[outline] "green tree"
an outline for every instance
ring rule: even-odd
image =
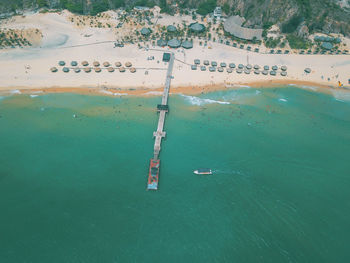
[[[37,0],[37,3],[40,9],[41,8],[48,7],[48,3],[47,0]]]
[[[217,4],[217,1],[215,0],[208,0],[199,4],[197,12],[204,16],[213,11],[215,8]]]

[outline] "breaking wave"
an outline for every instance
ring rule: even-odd
[[[100,90],[101,93],[110,95],[115,96],[125,96],[129,94],[125,93],[116,93],[106,90]]]
[[[286,102],[287,102],[287,100],[282,98],[280,98],[279,101]]]
[[[185,95],[181,94],[181,96],[185,98],[186,101],[193,105],[200,106],[207,104],[226,104],[224,105],[230,104],[230,102],[224,101],[215,100],[211,99],[201,98],[198,97]]]

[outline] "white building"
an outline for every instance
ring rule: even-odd
[[[222,15],[222,11],[221,7],[216,7],[213,14],[214,18],[217,18],[215,19],[220,20]]]

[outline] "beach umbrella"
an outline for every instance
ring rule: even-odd
[[[276,76],[276,71],[270,71],[270,75],[272,76]]]
[[[225,70],[221,67],[219,67],[218,70],[218,72],[223,72]]]
[[[244,72],[246,74],[250,74],[250,70],[249,69],[245,69]]]
[[[201,71],[206,71],[206,66],[202,66],[200,67]]]
[[[222,67],[226,67],[227,66],[225,62],[221,62],[220,65]]]
[[[125,65],[127,67],[131,67],[132,65],[132,63],[130,62],[126,62]]]
[[[243,69],[244,68],[243,64],[239,64],[238,67],[239,69]]]
[[[84,68],[84,70],[86,73],[90,73],[91,72],[91,68],[89,66],[88,68]]]
[[[109,67],[110,65],[110,63],[108,62],[104,62],[103,65],[105,67]]]
[[[323,42],[321,45],[321,47],[325,49],[330,50],[333,48],[333,44],[329,42]]]
[[[97,67],[96,66],[95,71],[96,73],[100,73],[101,72],[101,68]]]
[[[151,32],[152,31],[148,28],[145,28],[145,27],[140,30],[142,31],[140,31],[143,36],[146,36],[150,34]]]
[[[172,25],[168,25],[170,26],[167,26],[167,31],[172,33],[177,31],[176,27]]]
[[[94,67],[99,67],[100,65],[101,64],[97,61],[94,61],[93,64]]]
[[[250,64],[249,63],[246,67],[246,69],[250,70],[251,68],[252,70],[252,65]]]
[[[200,64],[200,60],[199,59],[195,59],[194,62],[194,64],[199,65]]]
[[[191,69],[193,70],[197,70],[197,65],[191,65]]]
[[[215,72],[216,70],[216,68],[212,66],[210,67],[209,68],[210,73],[211,72]]]
[[[89,65],[90,64],[86,61],[81,62],[81,63],[84,67],[85,65],[85,67]]]
[[[307,73],[311,73],[311,69],[310,68],[306,68],[303,70]]]
[[[114,68],[112,67],[108,67],[107,71],[108,69],[108,72],[114,72]]]
[[[121,67],[122,66],[121,62],[115,62],[115,66],[117,67]]]
[[[197,23],[194,23],[190,24],[189,28],[194,32],[199,33],[204,31],[205,30],[205,26],[202,24],[200,24],[196,22]]]
[[[287,76],[287,72],[286,71],[282,71],[281,74],[283,76]]]
[[[260,71],[256,69],[255,71],[254,69],[254,74],[259,75],[260,73]]]
[[[181,44],[180,40],[174,38],[168,41],[168,46],[172,48],[177,48],[181,46]]]
[[[58,71],[59,70],[55,67],[51,67],[50,71],[51,69],[51,73],[52,71],[54,73]]]
[[[59,63],[59,66],[65,66],[66,63],[63,61],[59,61],[58,65]]]
[[[63,72],[68,73],[69,72],[69,68],[68,67],[64,67],[63,70]]]
[[[125,72],[125,68],[124,67],[120,67],[119,70],[121,72]]]
[[[203,63],[203,64],[208,66],[209,65],[209,61],[208,60],[204,60]]]
[[[217,66],[217,62],[216,61],[212,61],[211,64],[214,68],[215,67]]]
[[[269,66],[267,65],[265,65],[264,68],[264,70],[269,70]]]
[[[182,47],[186,49],[190,49],[193,48],[193,43],[189,41],[185,40],[187,41],[185,41],[182,43]]]
[[[136,71],[136,68],[132,67],[131,69],[130,67],[130,72],[133,73],[137,72]]]
[[[157,41],[157,46],[162,47],[166,46],[167,45],[167,41],[163,40],[165,39],[160,39],[158,40]]]
[[[230,63],[229,66],[231,68],[235,68],[235,63]]]
[[[80,68],[75,68],[74,71],[75,73],[79,73],[81,71]]]
[[[287,68],[284,64],[282,67],[281,65],[281,70],[284,71],[288,70],[287,69]]]
[[[232,69],[231,68],[227,68],[227,73],[232,73]]]
[[[267,70],[263,70],[262,73],[264,75],[268,75],[268,71]]]
[[[278,69],[278,68],[275,64],[273,67],[272,65],[272,70],[275,71],[279,70]]]
[[[256,69],[256,70],[260,68],[260,66],[258,65],[254,65],[254,69]]]
[[[71,64],[71,66],[77,66],[78,65],[77,61],[72,61]]]
[[[237,67],[236,71],[239,75],[240,74],[243,72],[242,69],[238,68]]]

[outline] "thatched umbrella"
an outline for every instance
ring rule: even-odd
[[[114,68],[112,67],[108,67],[107,71],[108,69],[108,72],[114,72]]]
[[[252,70],[252,65],[250,64],[249,63],[246,67],[246,69],[250,70],[251,68]]]
[[[232,69],[231,68],[227,68],[227,73],[232,73]]]
[[[204,60],[203,63],[205,65],[209,65],[209,61],[208,60]]]
[[[101,68],[97,67],[96,66],[95,71],[96,73],[100,73],[101,72]]]
[[[80,63],[82,64],[82,65],[86,67],[87,66],[89,65],[88,61],[84,61]]]
[[[168,41],[168,46],[172,48],[176,48],[180,47],[181,43],[181,41],[177,39],[174,38]]]
[[[236,71],[239,75],[240,74],[243,72],[242,69],[238,68],[237,67]]]
[[[231,68],[235,68],[236,67],[235,63],[230,63],[229,66]]]
[[[190,49],[193,48],[193,43],[189,41],[185,40],[187,41],[184,41],[181,45],[182,47],[186,49]]]
[[[262,73],[264,75],[268,75],[268,71],[267,70],[263,70]]]
[[[177,31],[176,27],[172,25],[168,25],[170,26],[167,26],[167,31],[172,33]]]
[[[287,72],[286,71],[282,71],[281,74],[283,76],[287,76]]]
[[[140,32],[143,36],[147,36],[148,35],[152,32],[151,31],[149,28],[144,28],[146,27],[142,28]]]
[[[254,72],[257,76],[258,75],[260,74],[260,71],[256,69]]]
[[[218,70],[218,72],[223,72],[223,68],[221,67],[219,67]]]
[[[205,30],[205,26],[202,24],[197,23],[194,23],[190,24],[189,28],[193,31],[197,33],[202,32]]]
[[[124,67],[120,67],[119,70],[121,72],[125,72],[126,69]]]
[[[74,71],[75,73],[79,73],[81,71],[80,68],[75,68]]]
[[[121,62],[115,62],[115,66],[117,67],[121,67],[122,66]]]
[[[284,71],[288,70],[287,69],[287,67],[283,65],[282,67],[281,65],[281,70]]]
[[[259,68],[260,70],[260,66],[258,65],[254,65],[254,69],[258,70]]]
[[[71,61],[71,66],[77,66],[78,65],[77,61]]]
[[[90,73],[91,72],[91,68],[89,67],[85,68],[84,67],[84,71],[87,73]]]
[[[51,73],[52,71],[54,73],[58,71],[59,70],[55,67],[51,67],[50,71],[51,69]]]
[[[69,68],[68,67],[64,67],[63,70],[63,72],[68,73],[69,72]]]
[[[160,39],[158,40],[157,41],[157,46],[162,47],[166,46],[167,45],[167,41],[163,40],[165,39]]]
[[[272,70],[275,71],[279,70],[278,69],[278,68],[275,64],[273,67],[272,65]]]
[[[93,64],[94,67],[99,67],[100,65],[101,64],[97,61],[94,61]]]
[[[105,67],[109,67],[110,65],[110,63],[108,62],[104,62],[103,65]]]
[[[64,61],[60,61],[58,62],[59,66],[65,66],[66,63]]]
[[[132,63],[130,62],[126,62],[125,65],[127,67],[131,67],[132,65]]]
[[[136,68],[132,67],[131,69],[130,67],[130,72],[133,73],[137,72],[136,71]]]

